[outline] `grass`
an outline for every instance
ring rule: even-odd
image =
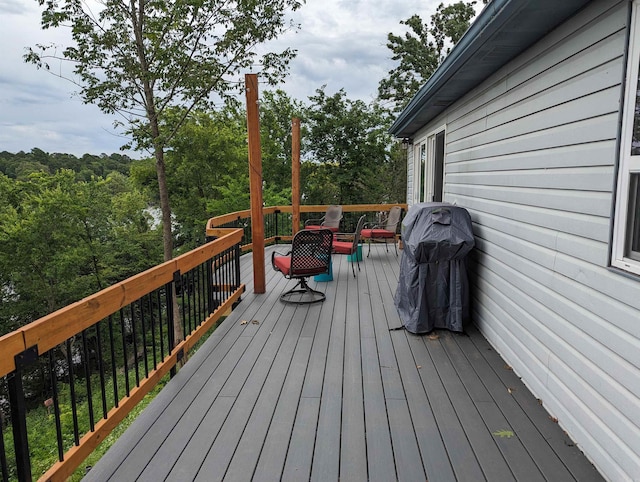
[[[69,482],[77,482],[81,480],[86,473],[87,468],[95,465],[98,461],[108,450],[126,430],[155,397],[167,383],[169,378],[166,376],[161,380],[125,418],[105,439],[91,454],[80,467],[78,467],[69,479]]]
[[[34,479],[39,478],[58,461],[58,453],[56,423],[53,407],[48,411],[41,403],[27,412],[27,427],[32,474]],[[75,471],[68,481],[80,481],[86,474],[87,468],[96,464],[99,460],[126,430],[169,381],[169,375],[165,375],[159,382],[107,437]],[[63,449],[66,453],[74,444],[74,415],[72,409],[70,383],[58,380],[58,399]],[[80,437],[90,431],[89,408],[86,383],[84,378],[74,378],[77,426]],[[17,480],[12,429],[10,424],[2,430],[8,466],[8,480]],[[95,423],[102,417],[102,399],[99,374],[95,373],[91,377],[91,398]],[[107,396],[107,411],[113,407],[114,379],[105,372],[105,392]],[[116,375],[119,398],[124,395],[126,374],[121,368]],[[190,351],[190,356],[201,346],[225,317],[222,317],[217,324],[202,337]],[[127,372],[131,388],[135,385],[135,367],[130,366]],[[154,366],[151,353],[148,360],[149,367]],[[145,373],[139,373],[142,378]],[[139,362],[140,368],[143,362]]]

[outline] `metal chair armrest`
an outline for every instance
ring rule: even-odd
[[[305,226],[307,226],[311,224],[316,225],[321,225],[324,220],[324,216],[323,218],[315,219],[309,219],[305,221]]]
[[[275,257],[278,256],[289,256],[291,253],[291,251],[290,251],[286,253],[287,254],[274,251],[272,251],[271,262],[272,262],[272,266],[276,271],[277,269],[275,263]]]
[[[370,223],[366,223],[363,225],[363,229],[381,229],[384,224],[369,222]]]
[[[349,240],[352,240],[356,233],[333,233],[334,240],[338,240],[342,238],[349,238]]]

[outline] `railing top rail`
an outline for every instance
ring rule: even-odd
[[[210,231],[225,224],[242,219],[248,218],[252,215],[250,210],[243,210],[214,217],[209,219],[206,226],[207,235],[211,235]],[[394,206],[400,206],[406,211],[409,206],[405,203],[390,203],[388,204],[358,204],[342,205],[343,212],[370,212],[385,211]],[[265,215],[278,211],[288,213],[292,213],[293,209],[291,205],[281,205],[262,208]],[[317,212],[325,212],[329,206],[327,205],[300,205],[300,212],[304,213]]]
[[[168,261],[111,286],[35,321],[15,331],[0,337],[0,376],[4,376],[15,370],[15,356],[36,345],[39,352],[43,353],[77,334],[137,299],[171,281],[175,271],[185,272],[208,259],[241,242],[243,233],[241,229],[233,228],[229,229],[213,229],[211,233],[219,238],[197,249]]]

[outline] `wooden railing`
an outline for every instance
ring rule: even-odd
[[[292,223],[293,211],[292,206],[273,206],[263,208],[264,220],[265,244],[291,241],[292,236]],[[363,214],[368,214],[367,222],[376,222],[379,214],[387,212],[394,206],[401,206],[406,213],[408,206],[403,203],[396,203],[392,204],[371,204],[343,205],[343,219],[341,223],[341,228],[345,233],[354,231],[359,217]],[[252,249],[251,228],[251,210],[245,210],[226,214],[209,219],[206,226],[207,236],[213,235],[215,229],[222,227],[228,228],[233,227],[243,229],[244,233],[242,247],[244,251]],[[301,227],[308,218],[320,218],[329,206],[324,205],[300,205]]]
[[[201,337],[209,331],[239,300],[245,286],[240,283],[239,256],[243,230],[208,228],[208,234],[216,239],[197,249],[146,271],[55,312],[0,338],[0,398],[3,436],[0,440],[0,463],[3,480],[29,480],[40,475],[40,480],[66,480],[94,449],[165,375],[174,373],[177,365]],[[48,430],[55,432],[56,442],[49,441],[58,461],[46,470],[34,468],[29,443],[35,432]],[[38,420],[39,427],[27,427],[27,411],[44,411],[50,413]],[[174,331],[176,324],[184,337],[178,340]],[[32,387],[37,383],[37,394]]]

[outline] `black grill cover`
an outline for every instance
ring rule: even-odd
[[[406,329],[412,333],[421,334],[428,333],[435,328],[443,328],[459,332],[463,332],[463,322],[469,318],[469,292],[466,261],[467,255],[475,245],[470,214],[463,208],[446,203],[419,203],[411,206],[402,223],[402,239],[404,247],[401,259],[398,285],[394,299],[400,317]]]

